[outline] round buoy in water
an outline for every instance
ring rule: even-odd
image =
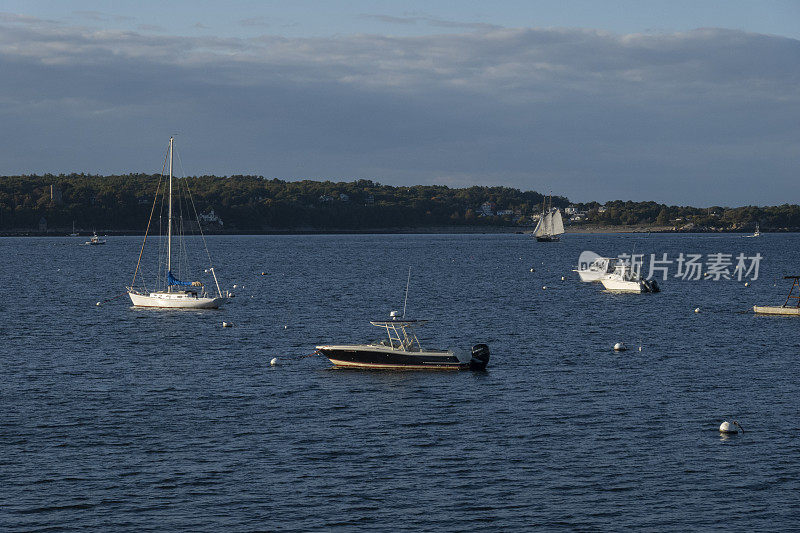
[[[284,329],[288,329],[288,325],[284,325]]]
[[[561,281],[565,281],[566,279],[563,275],[561,278]]]
[[[750,286],[749,285],[749,282],[745,282],[744,285],[746,287]]]
[[[266,272],[261,272],[262,277],[263,276],[266,276]]]
[[[613,346],[614,351],[625,351],[628,349],[627,348],[624,343],[620,342],[618,342]]]
[[[542,290],[546,290],[547,288],[547,286],[543,286],[542,289]]]
[[[231,327],[234,325],[231,323],[227,322],[223,322],[222,325],[222,327],[227,328],[227,327]]]
[[[99,300],[96,304],[96,306],[101,306],[101,302]]]
[[[532,268],[531,267],[530,272],[535,272],[535,270],[536,269]]]
[[[276,366],[278,362],[278,359],[276,358],[272,358],[270,362],[271,367],[272,366]]]
[[[694,312],[696,313],[700,313],[700,308],[698,307],[699,308],[695,308]]]
[[[234,284],[233,287],[233,289],[237,289],[238,287],[238,285]]]
[[[738,434],[740,428],[743,434],[743,429],[738,422],[734,420],[733,422],[723,421],[719,428],[719,432],[725,434]]]

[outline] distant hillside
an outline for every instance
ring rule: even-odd
[[[387,186],[368,180],[341,182],[305,180],[285,181],[254,176],[235,175],[229,177],[203,176],[178,179],[175,190],[184,190],[187,184],[206,231],[222,233],[259,233],[275,231],[343,231],[442,228],[462,228],[494,226],[530,228],[541,209],[542,193],[505,187]],[[160,176],[140,174],[105,176],[75,174],[57,175],[0,177],[0,233],[32,232],[67,233],[73,225],[83,230],[142,232],[146,225]],[[602,205],[596,202],[571,204],[566,197],[553,197],[553,204],[564,210],[566,223],[574,229],[604,227],[648,227],[670,228],[674,231],[751,231],[758,222],[762,230],[779,231],[800,229],[800,207],[796,205],[698,208],[687,206],[670,206],[653,202],[611,201]],[[176,212],[190,227],[194,218],[193,210]],[[159,213],[165,217],[164,204],[159,204]]]
[[[409,228],[440,226],[497,225],[502,226],[531,224],[531,214],[539,211],[543,196],[536,192],[503,187],[474,187],[455,189],[444,186],[395,187],[364,180],[341,182],[303,180],[290,182],[254,176],[236,176],[227,177],[205,176],[178,179],[181,186],[188,185],[198,213],[211,232],[261,232],[296,229],[319,230],[343,230]],[[0,231],[41,230],[53,231],[70,229],[74,220],[77,228],[117,231],[142,231],[146,224],[160,176],[139,174],[104,176],[69,174],[0,177]],[[555,197],[552,204],[561,207],[569,205],[567,198]]]

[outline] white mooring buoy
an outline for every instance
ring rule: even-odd
[[[566,280],[565,276],[562,276],[561,279],[561,281],[565,281]]]
[[[618,342],[613,346],[614,351],[626,351],[627,349],[626,345],[622,342]]]
[[[725,434],[738,434],[740,429],[743,434],[744,431],[740,424],[735,420],[731,421],[733,422],[723,421],[719,428],[719,432]]]
[[[694,312],[696,313],[700,313],[700,308],[698,307],[696,308],[695,308]]]
[[[272,358],[270,362],[271,367],[272,366],[276,366],[278,362],[278,359],[276,358]]]
[[[745,282],[744,285],[746,287],[750,286],[749,285],[749,282]]]
[[[535,272],[535,270],[536,269],[532,268],[530,270],[531,273]]]
[[[543,290],[547,290],[547,286],[543,286],[542,289]]]
[[[222,325],[223,328],[232,327],[233,325],[233,323],[227,322],[223,322]]]

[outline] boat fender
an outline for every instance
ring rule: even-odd
[[[470,365],[470,370],[485,370],[490,358],[490,351],[488,345],[484,344],[477,344],[472,347]]]

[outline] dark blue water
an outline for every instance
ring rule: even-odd
[[[7,530],[183,530],[202,531],[355,529],[433,531],[548,529],[709,529],[734,524],[745,531],[793,529],[799,514],[800,318],[757,317],[748,311],[753,304],[782,304],[788,286],[777,277],[798,271],[799,235],[731,236],[567,235],[561,243],[539,244],[522,235],[212,237],[208,243],[223,285],[239,284],[234,301],[216,312],[134,310],[123,297],[97,308],[95,302],[121,293],[133,274],[140,239],[110,237],[106,246],[85,248],[70,238],[0,239],[0,528]],[[321,357],[298,359],[320,343],[370,340],[381,333],[367,323],[402,307],[408,266],[412,267],[408,314],[433,321],[422,333],[423,345],[441,348],[487,342],[493,353],[487,373],[376,372],[335,370]],[[733,281],[665,281],[658,295],[614,295],[578,281],[570,270],[583,249],[614,255],[634,249],[639,253],[762,253],[760,276],[748,287]],[[722,439],[716,427],[731,417],[741,422],[745,434]],[[620,354],[610,348],[620,340],[633,349]]]

